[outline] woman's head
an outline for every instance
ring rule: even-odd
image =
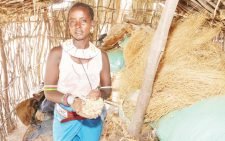
[[[75,3],[70,9],[68,15],[68,24],[70,33],[72,37],[76,40],[81,40],[88,39],[89,41],[89,36],[91,28],[93,28],[94,24],[94,20],[93,22],[94,16],[94,12],[92,8],[88,5],[87,4],[78,2],[79,3]]]
[[[78,7],[86,9],[88,12],[91,19],[92,20],[94,20],[94,12],[92,8],[91,9],[90,5],[84,3],[78,2],[74,4],[70,9],[68,15],[69,15],[71,11],[75,8],[80,8]]]

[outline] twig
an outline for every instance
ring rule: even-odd
[[[117,107],[119,107],[119,104],[115,102],[106,100],[104,100],[104,102],[110,105]]]
[[[214,10],[213,18],[215,18],[219,5],[221,1],[222,0],[218,0],[218,1]]]

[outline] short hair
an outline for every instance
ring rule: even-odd
[[[68,13],[68,17],[70,13],[74,8],[81,7],[87,9],[90,17],[91,17],[91,20],[95,19],[94,18],[94,12],[90,5],[80,2],[78,2],[73,5],[72,6],[69,11]]]

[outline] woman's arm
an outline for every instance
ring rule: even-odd
[[[103,86],[111,86],[111,81],[110,70],[110,66],[108,56],[106,52],[102,51],[102,70],[100,74],[100,85]],[[102,98],[105,99],[109,98],[111,93],[112,89],[103,89],[105,90],[101,90]]]
[[[45,86],[44,91],[46,99],[50,100],[51,101],[56,103],[60,103],[64,104],[62,100],[64,94],[54,89],[57,89],[57,87],[50,86],[53,85],[57,86],[58,81],[59,77],[59,66],[61,58],[62,52],[62,48],[60,47],[54,47],[50,52],[47,60],[45,76],[44,81]]]

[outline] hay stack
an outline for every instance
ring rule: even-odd
[[[100,141],[155,141],[159,141],[157,137],[156,136],[155,131],[147,124],[143,125],[143,128],[141,133],[140,136],[139,140],[138,139],[134,139],[134,137],[130,136],[126,129],[126,125],[117,115],[111,114],[109,113],[106,118],[104,122],[104,124],[102,136]]]
[[[153,33],[153,29],[146,27],[141,27],[134,30],[131,34],[131,36],[127,44],[124,48],[124,55],[125,67],[121,72],[120,89],[121,97],[124,98],[128,93],[136,90],[139,89],[142,83],[143,77],[143,72],[146,65],[146,62],[148,50],[150,45],[150,41],[152,37]]]
[[[200,14],[191,15],[183,21],[178,22],[170,33],[165,52],[159,67],[153,88],[153,93],[146,116],[146,120],[154,121],[173,110],[183,108],[209,96],[225,94],[225,54],[222,49],[212,42],[212,38],[216,36],[220,30],[220,26],[213,27],[208,24],[206,15]],[[139,83],[134,85],[140,86],[143,79],[139,77],[143,75],[144,69],[143,65],[139,64],[135,64],[136,72],[140,72],[132,79],[132,83]],[[130,78],[126,78],[126,72],[122,74],[123,87],[125,88],[130,87],[125,85],[127,85]],[[145,61],[146,56],[144,54],[134,59]],[[129,88],[128,90],[120,90],[123,94],[131,92]],[[132,70],[128,70],[128,75]],[[131,47],[127,46],[127,50]],[[141,87],[134,87],[139,88]]]

